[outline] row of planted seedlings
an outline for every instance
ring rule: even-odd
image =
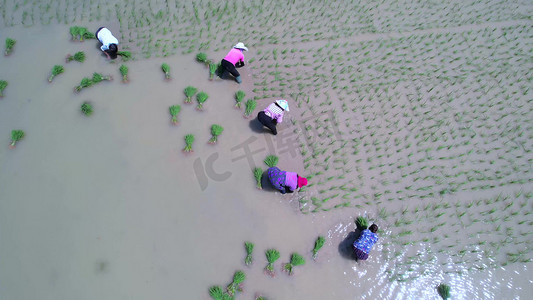
[[[233,299],[237,292],[243,292],[243,283],[246,278],[245,272],[239,270],[234,273],[232,282],[224,289],[220,286],[216,285],[212,286],[208,289],[209,294],[214,300]],[[280,252],[276,249],[272,248],[265,251],[265,256],[267,263],[264,269],[265,274],[271,277],[275,277],[275,270],[274,265],[280,257]],[[289,261],[286,263],[282,264],[282,270],[286,272],[289,275],[293,275],[294,267],[303,265],[307,262],[304,257],[296,252],[291,253]],[[244,243],[244,247],[246,254],[244,260],[245,265],[249,267],[254,263],[253,254],[255,246],[252,242],[247,241]],[[313,249],[311,251],[313,259],[316,259],[319,251],[324,245],[326,240],[323,236],[319,236],[315,241]],[[260,296],[255,299],[265,299]]]
[[[6,38],[5,43],[5,47],[4,54],[5,56],[9,56],[13,51],[14,47],[17,41],[11,38]],[[0,97],[1,99],[4,95],[4,91],[8,85],[8,82],[5,80],[0,80]]]

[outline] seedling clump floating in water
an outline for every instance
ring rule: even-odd
[[[317,254],[320,249],[322,248],[325,243],[325,238],[323,236],[319,236],[316,240],[314,246],[313,251],[312,249],[313,255],[313,259],[316,259]]]
[[[438,293],[441,297],[441,298],[445,300],[449,298],[450,298],[451,294],[450,293],[451,288],[447,284],[441,283],[437,288]]]
[[[214,123],[211,127],[211,132],[212,136],[210,140],[209,139],[209,143],[214,144],[218,143],[217,142],[217,139],[219,135],[223,132],[224,128],[222,126],[215,124]]]
[[[211,63],[209,64],[210,80],[213,80],[217,71],[220,67],[220,63],[214,64],[216,63]]]
[[[285,264],[284,266],[284,270],[288,272],[289,275],[292,275],[293,267],[296,266],[303,265],[305,264],[305,260],[301,255],[297,253],[294,253],[291,255],[290,262]]]
[[[234,273],[233,280],[227,287],[227,292],[230,296],[234,296],[237,290],[238,291],[242,291],[240,285],[246,278],[246,276],[244,272],[239,270]]]
[[[128,72],[129,70],[127,66],[125,65],[121,65],[119,69],[120,72],[122,76],[122,81],[125,83],[129,82],[128,81]]]
[[[81,106],[81,110],[84,115],[88,116],[92,115],[93,112],[93,108],[91,104],[87,102],[84,102]]]
[[[6,38],[5,45],[5,56],[7,56],[11,54],[16,43],[16,40],[10,38]]]
[[[6,87],[7,87],[8,83],[8,82],[4,80],[0,80],[0,97],[3,97],[3,92]]]
[[[80,83],[75,89],[76,92],[80,92],[83,88],[86,88],[92,86],[93,84],[92,80],[86,77],[80,81]]]
[[[83,27],[76,26],[72,26],[69,30],[71,35],[72,40],[76,40],[77,39],[81,42],[83,42],[85,38],[86,39],[94,39],[96,38],[95,34],[87,30],[87,28]]]
[[[250,99],[246,101],[245,106],[245,111],[244,115],[245,117],[249,117],[253,112],[255,109],[257,104],[255,100],[251,99]]]
[[[361,216],[359,216],[358,218],[357,216],[356,222],[355,220],[356,225],[359,229],[363,230],[368,228],[368,221],[365,217]]]
[[[279,159],[276,155],[269,155],[265,158],[264,162],[267,166],[271,167],[275,167],[278,163]]]
[[[198,110],[203,110],[203,104],[208,98],[209,97],[207,93],[203,92],[199,92],[197,95],[197,100],[198,104],[196,108]]]
[[[256,185],[258,189],[262,189],[262,178],[263,170],[261,168],[257,167],[253,169],[253,171],[255,179],[256,179]]]
[[[240,109],[241,107],[242,100],[243,100],[245,96],[245,92],[241,90],[240,90],[235,93],[235,97],[236,103],[235,107]]]
[[[265,268],[266,272],[271,276],[275,276],[273,264],[279,259],[280,255],[279,251],[275,249],[267,249],[265,253],[268,263],[266,267]]]
[[[56,76],[64,72],[64,67],[60,65],[54,65],[52,69],[51,75],[48,79],[49,82],[52,82],[55,76]]]
[[[132,55],[130,51],[117,51],[117,55],[119,55],[124,59],[122,60],[127,61],[131,59],[132,57]]]
[[[250,242],[245,242],[245,248],[246,252],[245,263],[246,265],[250,265],[253,261],[252,255],[254,247],[254,244]]]
[[[94,72],[93,75],[92,81],[94,84],[105,80],[107,81],[111,81],[112,79],[112,77],[110,76],[105,76],[99,73]]]
[[[196,94],[197,90],[196,88],[191,86],[187,86],[184,90],[184,92],[186,96],[185,103],[192,103],[192,97]]]
[[[10,148],[15,148],[15,146],[16,142],[20,141],[25,135],[24,131],[20,130],[12,130],[11,135],[11,141]]]
[[[170,73],[170,66],[168,64],[164,63],[161,66],[161,68],[165,75],[165,79],[168,80],[172,79],[171,78]]]
[[[177,125],[178,121],[177,116],[181,110],[181,106],[179,105],[174,105],[169,107],[170,114],[172,117],[172,123],[175,125]]]
[[[85,53],[82,51],[78,51],[80,52],[77,52],[73,55],[67,55],[66,60],[67,63],[73,60],[83,63],[86,57],[85,58]]]
[[[209,63],[207,59],[207,55],[204,53],[198,53],[196,56],[197,61],[203,63],[207,65]]]
[[[209,293],[211,297],[215,300],[220,300],[224,299],[224,293],[223,289],[219,286],[213,286],[209,288]]]
[[[185,152],[192,152],[192,145],[195,139],[193,134],[187,134],[185,137],[186,146],[185,147],[183,150]]]

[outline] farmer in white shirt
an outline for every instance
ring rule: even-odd
[[[102,44],[103,45],[99,48],[107,55],[108,59],[114,59],[117,57],[118,47],[118,40],[112,34],[110,30],[104,27],[100,27],[95,33],[96,37]]]

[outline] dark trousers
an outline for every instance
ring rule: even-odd
[[[264,111],[260,111],[257,116],[258,120],[262,125],[267,127],[272,131],[274,135],[277,135],[276,123],[272,118],[267,115],[266,115]]]
[[[364,260],[368,259],[368,254],[359,249],[355,247],[353,247],[355,255],[357,260]]]
[[[230,73],[235,77],[241,76],[240,75],[235,66],[230,62],[224,59],[222,59],[221,64],[222,67],[224,68],[223,73],[225,73],[229,72]],[[221,74],[223,75],[220,77],[224,77],[225,74]]]

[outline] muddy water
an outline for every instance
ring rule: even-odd
[[[0,191],[0,293],[5,299],[208,299],[207,288],[216,284],[224,286],[229,283],[235,270],[244,269],[247,275],[244,292],[239,298],[250,299],[258,293],[273,299],[438,299],[434,287],[443,280],[452,285],[455,299],[497,299],[526,298],[533,280],[530,263],[474,273],[447,274],[437,266],[425,266],[439,271],[440,277],[424,277],[408,282],[390,282],[385,270],[390,267],[381,254],[382,246],[378,244],[369,261],[357,264],[347,257],[344,248],[354,229],[353,215],[362,213],[352,208],[322,214],[302,215],[299,209],[299,196],[275,193],[266,185],[263,191],[257,191],[251,171],[253,167],[240,149],[232,149],[251,138],[258,138],[250,145],[255,165],[267,168],[261,161],[270,151],[271,135],[260,131],[234,107],[233,95],[239,88],[251,94],[252,70],[244,69],[242,87],[231,81],[207,81],[207,70],[190,55],[128,62],[131,83],[121,84],[118,69],[120,62],[108,63],[100,53],[94,40],[81,43],[69,42],[68,26],[49,25],[44,27],[2,29],[2,35],[17,37],[18,44],[12,57],[0,57],[0,78],[10,82],[0,103]],[[211,95],[202,113],[183,103],[183,88],[191,84]],[[65,54],[86,51],[87,62],[64,64],[67,70],[50,84],[46,80],[53,64],[63,64]],[[72,89],[84,77],[96,71],[115,76],[114,82],[104,82],[74,95]],[[266,262],[263,253],[268,248],[277,248],[282,255],[276,266],[277,277],[271,279],[262,273]],[[290,278],[280,271],[281,262],[287,262],[294,251],[304,254],[308,264],[296,268],[296,274]],[[302,158],[280,153],[280,167],[303,173]],[[250,269],[243,265],[243,241],[255,242],[255,261]],[[313,242],[318,235],[325,235],[329,240],[314,263],[309,256]],[[14,150],[7,149],[11,129],[24,129],[27,135]],[[215,123],[222,125],[225,129],[216,146],[207,144],[210,126]],[[171,125],[167,107],[174,104],[182,104],[179,126]],[[187,133],[195,134],[194,153],[181,153]],[[90,101],[96,110],[93,116],[85,117],[78,110],[83,101]],[[172,81],[164,81],[160,66],[165,61],[171,66]],[[206,169],[207,159],[218,154],[213,166],[214,171],[227,177],[223,180]],[[260,99],[258,109],[267,105],[274,99]],[[295,130],[295,126],[286,121],[286,130]],[[296,108],[291,117],[299,118]]]

